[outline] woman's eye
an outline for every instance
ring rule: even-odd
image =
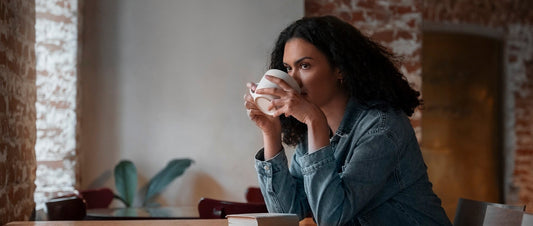
[[[288,72],[292,70],[292,68],[290,67],[286,67],[286,71]]]
[[[308,64],[301,64],[301,66],[299,66],[303,69],[307,69],[311,66]]]

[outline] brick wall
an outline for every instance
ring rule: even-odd
[[[515,165],[513,173],[514,175],[511,186],[517,187],[518,193],[512,195],[518,195],[518,202],[526,203],[528,206],[528,211],[533,212],[533,61],[530,57],[529,60],[524,63],[526,74],[526,80],[522,83],[518,92],[514,93],[516,110],[515,114],[516,120],[516,148]]]
[[[523,203],[529,206],[528,211],[533,205],[533,26],[533,1],[527,0],[488,1],[483,0],[344,0],[305,0],[306,16],[329,15],[335,15],[351,23],[397,53],[407,56],[405,65],[402,69],[406,74],[408,80],[414,84],[418,90],[421,86],[421,60],[420,56],[422,23],[426,21],[440,23],[473,25],[495,29],[504,32],[505,53],[504,64],[505,70],[504,121],[505,138],[504,151],[506,156],[505,187],[506,203]],[[420,141],[420,112],[411,120]]]
[[[36,91],[35,86],[35,57],[34,53],[35,33],[35,17],[34,2],[27,0],[0,1],[0,125],[1,129],[0,148],[0,225],[16,220],[28,220],[35,205],[33,199],[36,164],[34,150],[36,131],[35,123],[36,119],[35,112]]]

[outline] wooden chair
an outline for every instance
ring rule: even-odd
[[[494,205],[487,205],[486,210],[483,222],[483,226],[521,226],[522,222],[522,219],[524,212],[521,210],[512,209]]]
[[[248,188],[245,195],[246,199],[247,202],[252,203],[265,203],[264,198],[259,187],[248,187]]]
[[[198,204],[198,211],[201,219],[223,219],[229,214],[254,213],[259,213],[268,212],[265,203],[246,203],[227,201],[213,199],[207,198],[201,198]]]
[[[521,226],[533,226],[533,214],[531,213],[524,213],[522,217],[522,219]]]
[[[454,220],[454,226],[482,226],[486,212],[487,206],[496,206],[511,209],[523,211],[525,210],[525,205],[510,205],[494,203],[473,200],[462,198],[460,198],[458,204]]]
[[[45,204],[47,208],[47,213],[49,220],[53,221],[58,220],[81,220],[85,218],[86,214],[86,204],[83,198],[76,196],[68,196],[64,197],[54,198],[46,202]]]

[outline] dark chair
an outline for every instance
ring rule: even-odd
[[[108,208],[114,197],[114,194],[112,190],[108,188],[101,188],[97,189],[93,189],[85,190],[80,191],[80,196],[85,200],[87,205],[87,209],[104,208]]]
[[[487,207],[488,205],[511,209],[525,211],[525,205],[510,205],[495,203],[486,202],[473,200],[462,198],[460,198],[457,207],[454,220],[454,226],[482,226],[484,219]]]
[[[45,204],[47,208],[48,219],[52,221],[59,220],[81,220],[85,218],[86,214],[86,204],[83,198],[74,195],[72,196],[68,196],[64,197],[54,198],[46,202]]]
[[[201,219],[223,219],[229,214],[255,213],[264,213],[268,212],[266,205],[263,203],[246,203],[227,201],[213,199],[207,198],[201,198],[198,204],[198,211]]]
[[[486,210],[483,222],[483,226],[521,226],[522,222],[522,218],[524,213],[522,210],[518,210],[506,208],[499,206],[491,205],[486,206]]]
[[[264,198],[259,187],[248,187],[248,188],[245,195],[246,199],[247,202],[252,203],[265,203]]]

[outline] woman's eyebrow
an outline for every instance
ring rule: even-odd
[[[311,57],[306,56],[304,57],[303,57],[295,61],[294,64],[298,64],[302,61],[306,59],[314,59]],[[282,63],[285,65],[289,65],[288,63],[284,62]]]

